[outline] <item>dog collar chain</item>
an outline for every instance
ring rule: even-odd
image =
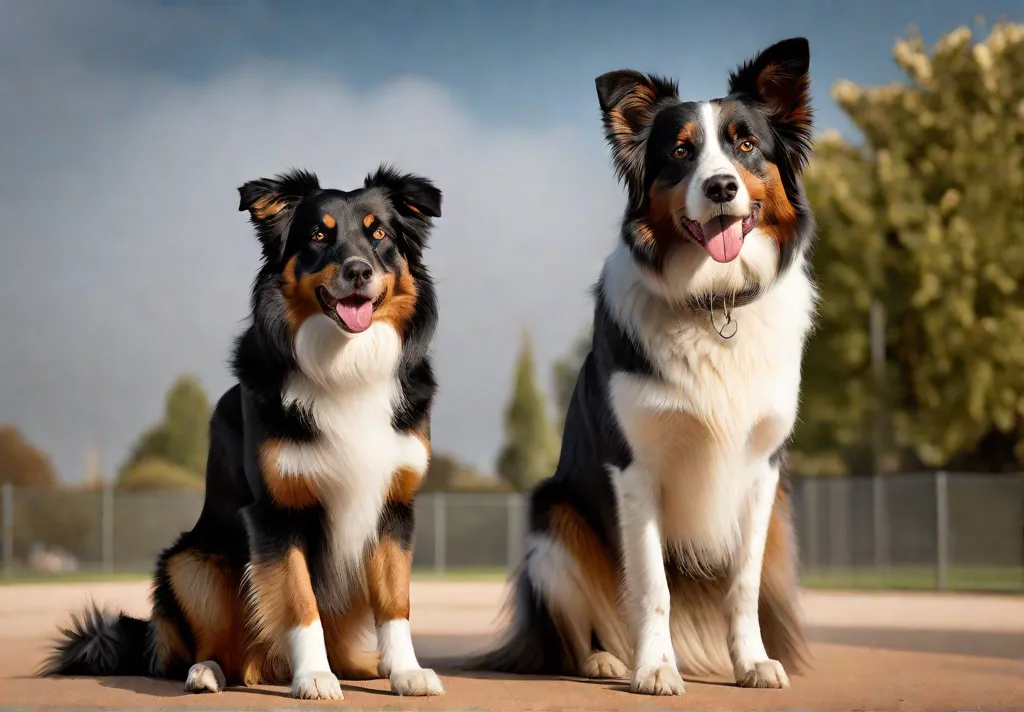
[[[731,298],[710,294],[694,296],[687,300],[687,306],[694,310],[707,309],[710,323],[715,332],[724,340],[728,340],[734,337],[738,330],[738,322],[733,315],[733,311],[737,308],[751,304],[761,296],[761,290],[757,287],[752,286],[733,294]],[[716,320],[716,304],[720,297],[722,306],[721,311],[725,321]]]

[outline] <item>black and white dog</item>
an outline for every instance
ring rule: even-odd
[[[631,677],[630,688],[637,693],[671,695],[683,692],[682,671],[697,675],[732,674],[741,686],[782,688],[805,654],[797,609],[796,547],[789,502],[779,474],[797,415],[803,353],[817,299],[807,260],[816,227],[799,179],[812,153],[808,41],[797,37],[771,46],[731,74],[728,97],[703,102],[681,102],[674,82],[628,70],[606,73],[595,80],[607,139],[629,196],[619,243],[607,260],[595,290],[594,336],[569,408],[558,470],[532,492],[530,533],[508,606],[511,619],[502,644],[474,661],[470,667],[517,673],[577,674],[592,678]]]

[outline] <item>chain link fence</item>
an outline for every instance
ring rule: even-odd
[[[955,474],[942,472],[866,478],[800,478],[792,484],[804,583],[808,586],[846,588],[893,588],[1024,591],[1024,475]],[[119,574],[148,573],[159,551],[194,524],[202,508],[203,494],[188,492],[136,492],[17,488],[3,486],[0,528],[3,574],[8,577],[43,576],[73,572]],[[516,564],[521,554],[528,516],[527,498],[518,494],[429,493],[418,497],[414,567],[422,571],[504,572]]]

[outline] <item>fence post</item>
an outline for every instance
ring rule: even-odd
[[[948,586],[949,551],[949,514],[948,491],[948,473],[940,471],[935,474],[936,510],[936,529],[937,573],[936,580],[937,588],[941,590]]]
[[[804,481],[804,496],[807,508],[808,546],[808,570],[817,573],[818,563],[819,534],[818,509],[818,481],[816,477],[811,477]]]
[[[114,492],[112,483],[104,482],[102,490],[101,518],[102,532],[102,569],[105,574],[113,574],[114,521]]]
[[[435,492],[433,496],[434,508],[434,568],[436,572],[443,572],[446,567],[446,509],[445,493],[441,492]]]
[[[523,496],[519,493],[509,493],[506,498],[507,514],[507,539],[506,570],[514,569],[520,555],[523,536],[522,507]]]
[[[13,572],[13,544],[14,492],[13,484],[9,482],[3,484],[0,493],[0,527],[0,537],[2,537],[2,567],[4,576],[10,576]]]
[[[874,560],[877,588],[884,588],[888,571],[888,530],[886,516],[888,512],[886,497],[886,491],[885,482],[880,473],[876,473],[873,478],[872,516],[873,520]]]

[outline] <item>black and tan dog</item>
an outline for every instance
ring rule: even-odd
[[[145,675],[183,679],[189,692],[217,691],[229,684],[290,683],[294,697],[339,700],[341,679],[389,678],[391,690],[400,695],[440,695],[444,688],[433,670],[420,668],[410,637],[409,620],[413,499],[429,462],[429,415],[436,388],[428,353],[438,317],[435,291],[422,256],[433,219],[441,215],[442,194],[428,179],[382,167],[353,192],[323,189],[314,174],[296,171],[242,185],[239,210],[248,211],[262,244],[263,263],[252,290],[252,323],[236,343],[233,366],[238,384],[222,395],[212,418],[205,505],[195,526],[160,556],[155,573],[150,621],[93,609],[74,619],[42,672],[46,675]],[[378,650],[365,652],[361,643],[375,624]]]

